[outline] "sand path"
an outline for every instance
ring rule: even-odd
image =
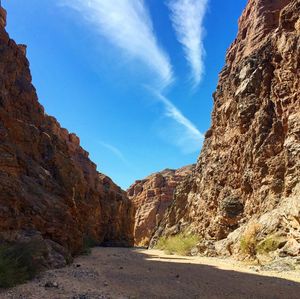
[[[209,258],[169,256],[160,251],[154,250],[114,248],[95,248],[90,256],[78,257],[71,266],[62,269],[47,271],[33,281],[4,292],[0,292],[0,298],[11,299],[67,299],[134,298],[207,298],[211,299],[218,298],[240,298],[300,299],[300,273],[282,274],[256,272],[238,263],[232,261]],[[45,287],[48,281],[49,287]]]

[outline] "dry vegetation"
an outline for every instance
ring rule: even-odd
[[[240,241],[240,248],[242,253],[252,258],[256,258],[257,254],[266,255],[278,249],[282,243],[282,238],[279,237],[281,236],[271,235],[267,236],[266,238],[260,241],[258,237],[259,234],[261,230],[261,226],[256,223],[251,224],[245,232]]]
[[[7,288],[12,287],[18,284],[23,283],[33,278],[40,270],[36,258],[39,254],[39,249],[38,244],[34,243],[29,243],[25,244],[16,244],[12,245],[10,244],[0,245],[0,288]]]
[[[256,223],[254,223],[248,227],[245,232],[240,241],[240,248],[242,253],[251,257],[255,257],[257,253],[257,236],[261,229],[260,225]]]
[[[161,237],[158,242],[156,246],[157,249],[163,250],[168,254],[189,255],[191,255],[191,250],[196,247],[199,242],[199,237],[193,234],[184,233],[180,233],[180,234],[174,236],[166,237]]]
[[[91,253],[91,248],[95,247],[100,245],[99,242],[98,242],[93,238],[89,236],[85,236],[83,240],[83,248],[81,254],[86,255],[90,255]]]

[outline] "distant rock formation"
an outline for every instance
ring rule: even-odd
[[[4,28],[6,24],[6,11],[1,7],[0,14],[0,183],[0,242],[9,241],[28,240],[32,236],[49,241],[47,244],[53,249],[58,248],[63,252],[62,247],[72,254],[80,253],[84,245],[85,238],[91,239],[98,243],[106,242],[113,244],[129,246],[133,244],[133,207],[125,192],[115,185],[110,178],[96,171],[96,165],[89,160],[89,155],[80,145],[79,138],[61,127],[54,117],[46,115],[43,107],[39,104],[35,89],[32,84],[28,61],[25,56],[26,50],[25,45],[18,45],[10,39]]]
[[[128,196],[132,201],[136,209],[135,218],[135,224],[134,233],[135,245],[142,246],[148,246],[155,229],[173,200],[174,190],[183,180],[187,176],[191,174],[194,167],[194,165],[190,165],[177,170],[169,169],[150,175],[145,179],[136,181],[127,191]]]
[[[171,235],[183,230],[193,231],[203,237],[202,252],[209,254],[240,254],[243,236],[251,231],[251,227],[260,227],[252,233],[258,243],[275,234],[281,240],[276,253],[282,256],[289,254],[295,256],[300,255],[300,0],[249,0],[247,6],[240,19],[237,38],[228,50],[225,67],[220,74],[218,87],[214,95],[214,107],[212,115],[212,125],[206,134],[204,145],[193,174],[186,183],[177,189],[174,202],[162,221],[152,241],[152,247],[161,235]]]

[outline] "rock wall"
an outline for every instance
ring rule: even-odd
[[[243,234],[251,225],[258,223],[260,227],[257,237],[259,241],[274,233],[280,234],[285,240],[283,244],[291,242],[295,245],[294,255],[300,254],[300,98],[300,0],[250,0],[239,21],[239,31],[236,39],[228,50],[225,67],[220,74],[218,87],[214,95],[214,107],[212,115],[212,125],[206,134],[204,145],[192,177],[176,191],[175,200],[159,227],[151,243],[152,247],[161,235],[175,234],[182,230],[189,230],[202,235],[205,245],[202,249],[206,252],[215,250],[220,254],[237,254],[240,249],[240,241]]]
[[[136,211],[135,216],[135,222],[134,235],[135,245],[140,246],[148,246],[155,229],[173,200],[174,190],[183,180],[187,176],[191,174],[194,167],[194,165],[190,165],[177,170],[167,169],[161,172],[156,173],[149,176],[145,179],[136,181],[127,191],[128,196],[132,201]]]
[[[31,83],[31,76],[29,68],[29,63],[25,56],[26,50],[25,45],[18,45],[10,39],[4,28],[6,23],[6,12],[1,7],[0,14],[0,182],[0,240],[14,240],[24,236],[40,234],[43,238],[61,245],[74,255],[81,252],[85,238],[93,239],[99,243],[104,242],[128,246],[133,244],[133,207],[125,192],[113,183],[110,178],[96,171],[96,165],[89,160],[89,155],[80,145],[79,138],[61,127],[54,117],[46,115],[43,108],[38,101],[35,89]]]

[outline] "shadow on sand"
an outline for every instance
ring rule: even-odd
[[[214,266],[195,263],[195,259],[191,259],[187,257],[166,256],[156,251],[131,248],[113,248],[102,247],[93,249],[91,255],[76,258],[73,265],[62,269],[52,270],[42,274],[41,277],[11,290],[0,292],[0,299],[69,299],[74,298],[97,299],[101,298],[120,299],[157,299],[162,298],[183,299],[187,298],[218,299],[228,298],[233,299],[300,299],[300,284],[286,279],[262,276],[258,273],[245,273],[237,271],[233,266],[230,270],[220,269]],[[45,288],[45,283],[49,281],[57,282],[58,288]]]
[[[209,265],[191,264],[189,258],[182,257],[162,257],[158,260],[158,256],[145,253],[139,249],[119,249],[119,254],[115,254],[113,264],[118,263],[125,270],[120,271],[117,269],[112,268],[106,273],[106,277],[111,281],[115,281],[118,290],[131,298],[208,298],[212,299],[219,298],[235,298],[240,299],[245,298],[296,299],[300,299],[300,284],[289,280],[279,278],[263,276],[253,273],[246,273],[229,270],[223,270]],[[127,282],[131,282],[130,286]]]

